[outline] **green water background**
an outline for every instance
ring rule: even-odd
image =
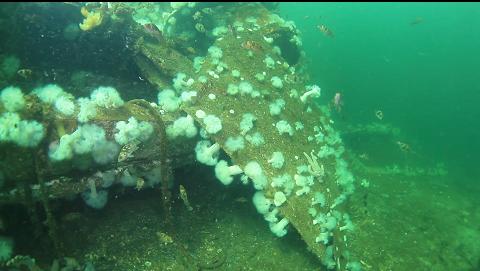
[[[384,121],[400,128],[407,137],[402,140],[411,144],[411,148],[437,162],[444,162],[450,172],[458,174],[459,180],[476,181],[480,173],[478,158],[480,151],[480,3],[281,3],[280,10],[282,15],[294,21],[303,34],[303,45],[306,52],[313,80],[322,87],[322,100],[327,103],[338,90],[344,94],[344,121],[352,123],[368,123],[376,120],[374,114],[375,110],[383,110]],[[325,24],[334,33],[334,37],[328,37],[318,30],[317,25]]]

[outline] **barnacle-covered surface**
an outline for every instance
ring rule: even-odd
[[[207,77],[206,82],[196,82],[189,88],[198,90],[197,98],[192,105],[187,105],[181,108],[194,117],[198,109],[219,117],[222,121],[223,130],[211,137],[216,142],[223,146],[228,137],[237,135],[241,132],[239,125],[244,114],[251,113],[257,118],[251,133],[258,132],[262,134],[267,145],[255,146],[248,143],[246,148],[235,153],[226,151],[233,163],[242,167],[252,160],[258,161],[270,181],[264,191],[267,198],[272,198],[276,191],[282,191],[271,186],[271,179],[286,174],[293,176],[297,174],[297,167],[308,164],[304,154],[316,154],[327,141],[341,154],[342,145],[338,135],[332,128],[328,118],[322,112],[318,106],[312,103],[302,103],[299,96],[306,92],[305,80],[295,72],[295,65],[290,66],[284,57],[274,52],[275,41],[280,39],[278,45],[282,46],[281,37],[287,33],[293,38],[295,32],[287,27],[284,22],[275,21],[276,17],[263,7],[257,6],[252,20],[251,6],[235,8],[229,18],[234,18],[237,23],[233,31],[227,31],[212,44],[223,52],[223,57],[219,60],[209,55],[197,73],[185,71],[187,78]],[[315,192],[326,193],[327,209],[319,211],[327,213],[334,202],[344,191],[352,188],[343,188],[337,183],[335,158],[332,156],[319,162],[325,167],[325,175],[315,178],[310,194],[297,196],[293,193],[288,198],[286,204],[280,208],[281,214],[285,216],[299,232],[312,251],[321,259],[324,255],[325,246],[315,240],[320,233],[320,227],[311,222],[315,219],[309,212]],[[346,256],[345,232],[335,231],[333,245],[335,253],[334,260],[340,269],[344,269],[349,260]],[[227,91],[229,84],[238,84],[242,82],[249,82],[255,90],[260,92],[257,98],[248,94],[229,95]],[[293,126],[297,121],[303,124],[303,129],[294,131],[293,135],[279,134],[274,125],[283,119]],[[285,157],[285,166],[280,170],[272,169],[267,162],[274,151],[281,151]],[[285,110],[278,116],[271,116],[268,108],[277,98],[286,100]],[[326,142],[308,140],[309,136],[314,137],[316,130],[325,132]],[[274,88],[270,80],[275,75],[284,81],[282,90]],[[286,54],[293,50],[299,55],[300,49],[294,46],[284,47],[279,49]],[[273,69],[266,66],[264,59],[270,56],[276,64]],[[265,79],[261,81],[255,78],[256,73],[264,73]],[[234,69],[239,71],[241,79],[231,75]],[[157,70],[163,70],[162,65],[157,65]],[[203,124],[202,119],[197,117],[198,123]],[[208,98],[214,93],[215,99]],[[221,64],[222,70],[216,70]],[[296,186],[294,192],[301,189]],[[270,38],[274,42],[267,42]],[[339,211],[343,207],[338,206]]]

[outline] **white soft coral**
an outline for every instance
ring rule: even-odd
[[[116,89],[112,87],[99,87],[92,92],[91,96],[91,100],[97,105],[101,107],[108,108],[117,108],[123,105],[124,103]]]
[[[153,132],[153,127],[150,123],[143,121],[139,123],[134,117],[129,117],[128,122],[122,121],[116,122],[116,129],[119,131],[113,136],[118,144],[123,145],[131,142],[135,140],[146,141],[150,136]]]
[[[25,105],[25,100],[22,92],[19,87],[18,89],[17,87],[9,86],[1,91],[0,96],[0,100],[7,111],[11,112],[15,112],[21,110]]]

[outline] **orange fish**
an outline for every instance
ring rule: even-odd
[[[328,37],[334,38],[334,33],[327,27],[323,24],[321,25],[317,25],[317,29],[327,36],[330,36]]]

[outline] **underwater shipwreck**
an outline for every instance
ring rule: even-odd
[[[399,129],[383,124],[338,128],[331,116],[331,106],[316,101],[321,95],[321,83],[311,82],[300,33],[294,23],[278,16],[276,3],[64,3],[7,3],[0,8],[2,37],[0,59],[0,197],[1,209],[0,270],[467,270],[450,268],[475,266],[474,257],[439,243],[427,233],[421,238],[387,231],[398,226],[396,215],[406,206],[396,206],[388,191],[377,192],[371,175],[386,181],[394,175],[443,177],[447,172],[440,164],[429,165],[423,168],[396,166],[394,162],[380,166],[369,165],[354,148],[345,142],[376,138],[376,142],[389,142],[400,137]],[[242,219],[224,218],[236,212],[261,222],[241,226]],[[270,242],[283,246],[284,255],[267,250]],[[257,240],[251,239],[257,231],[270,232]],[[400,193],[405,187],[400,183],[389,192]],[[379,150],[404,155],[397,148]],[[442,249],[441,261],[430,255]],[[301,264],[288,257],[297,257],[291,251],[298,251]],[[405,218],[403,223],[411,225],[413,218]]]

